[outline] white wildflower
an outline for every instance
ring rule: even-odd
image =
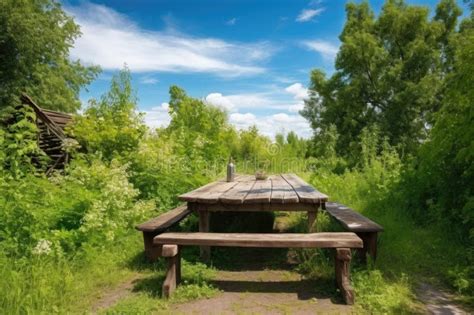
[[[33,254],[38,255],[47,255],[51,252],[52,248],[51,247],[52,243],[48,240],[44,239],[40,239],[37,244],[33,250]]]

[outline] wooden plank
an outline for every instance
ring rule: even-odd
[[[216,203],[212,204],[198,203],[188,203],[188,206],[194,211],[204,210],[212,212],[224,211],[245,212],[251,212],[274,211],[315,211],[316,207],[316,204],[304,203],[270,203],[266,202],[246,203],[245,202],[242,204],[230,204]]]
[[[177,255],[178,251],[178,246],[176,245],[163,245],[162,248],[162,257],[173,257]]]
[[[282,174],[282,177],[287,181],[289,185],[291,185],[298,196],[300,202],[317,203],[325,202],[328,200],[328,196],[316,190],[316,189],[294,174]]]
[[[271,203],[295,203],[299,202],[299,198],[293,188],[289,185],[287,181],[279,175],[274,175],[270,177],[272,184],[272,188]]]
[[[194,190],[178,196],[179,199],[183,201],[192,202],[196,201],[198,197],[199,197],[204,193],[210,190],[215,186],[222,184],[220,183],[225,183],[225,181],[223,180],[217,180],[219,181],[212,182],[203,186],[200,187]]]
[[[73,115],[65,113],[42,108],[43,111],[49,115],[57,116],[60,117],[67,118],[71,119]]]
[[[339,288],[345,302],[349,305],[354,305],[354,291],[351,285],[350,280],[350,270],[351,252],[350,248],[336,248],[335,264],[335,268],[336,282]]]
[[[244,203],[269,203],[271,198],[272,192],[272,182],[269,178],[264,180],[256,180],[255,183],[250,191],[247,195],[244,201]]]
[[[204,233],[198,232],[192,233],[184,232],[182,233],[164,233],[159,235],[154,238],[154,245],[165,244],[207,246],[251,247],[286,248],[361,248],[363,245],[362,241],[356,234],[348,232],[338,233],[313,233],[309,234],[289,233],[268,234],[248,233]]]
[[[317,218],[317,211],[309,211],[308,210],[307,215],[308,231],[311,232],[315,232],[316,227],[314,226]]]
[[[181,272],[177,270],[180,268],[180,256],[178,253],[178,255],[171,257],[166,258],[168,262],[168,266],[165,279],[162,286],[162,295],[164,299],[171,297],[171,296],[175,290],[177,285],[178,285],[178,279],[179,279],[178,275]]]
[[[23,93],[21,97],[21,99],[22,103],[31,106],[34,110],[37,116],[37,118],[42,120],[45,125],[47,125],[48,129],[53,133],[59,138],[63,141],[66,137],[62,129],[55,124],[43,111],[29,96]]]
[[[137,230],[145,232],[156,232],[163,231],[173,225],[177,223],[191,213],[191,209],[190,211],[185,204],[170,211],[164,213],[159,216],[139,225],[135,226]]]
[[[208,190],[204,192],[200,192],[197,196],[196,198],[196,202],[207,203],[217,203],[222,195],[240,182],[235,181],[233,182],[221,182],[217,185],[212,186],[211,189]]]
[[[199,202],[212,204],[213,203],[217,203],[222,195],[239,183],[251,180],[252,176],[248,175],[236,175],[234,182],[227,182],[223,179],[208,184],[197,189],[187,193],[179,196],[179,199],[184,201],[191,202]]]
[[[151,262],[155,261],[160,257],[161,257],[162,250],[162,246],[161,245],[155,246],[153,244],[153,239],[157,234],[158,233],[150,232],[143,232],[144,248],[146,258]]]
[[[383,231],[383,227],[369,219],[357,212],[344,205],[332,202],[328,202],[326,205],[326,211],[339,222],[343,225],[343,227],[349,231],[354,232],[379,232]]]
[[[210,225],[210,221],[209,212],[206,210],[200,210],[202,211],[198,211],[199,219],[199,231],[202,232],[209,232]],[[209,246],[201,246],[200,249],[200,257],[203,261],[208,262],[210,259],[211,250]]]
[[[230,189],[219,197],[219,202],[223,203],[232,204],[241,204],[245,201],[244,200],[251,190],[255,183],[255,180],[249,179],[251,180],[240,181]]]
[[[362,262],[366,262],[366,258],[367,254],[371,256],[372,262],[375,262],[377,255],[377,246],[378,232],[356,232],[356,233],[363,241],[363,248],[357,250],[358,257]]]

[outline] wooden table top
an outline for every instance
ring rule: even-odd
[[[318,191],[295,174],[270,175],[266,180],[256,180],[254,175],[236,175],[234,182],[227,182],[224,180],[219,180],[208,184],[197,189],[179,196],[181,201],[211,204],[215,203],[226,204],[266,204],[293,204],[297,203],[318,204],[328,201],[328,196]]]

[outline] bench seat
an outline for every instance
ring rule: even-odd
[[[356,234],[347,232],[337,233],[312,233],[308,234],[290,233],[285,233],[273,234],[267,233],[263,234],[251,233],[214,233],[194,232],[190,233],[184,232],[178,233],[164,233],[159,235],[154,238],[154,244],[194,245],[236,247],[252,247],[275,248],[363,248],[362,240]]]
[[[350,272],[351,248],[363,248],[363,241],[355,234],[350,232],[334,233],[315,233],[307,234],[291,233],[273,234],[267,233],[263,234],[257,233],[217,233],[189,232],[175,233],[168,232],[155,236],[153,242],[155,246],[162,246],[162,256],[167,257],[168,263],[168,268],[162,291],[165,298],[170,296],[180,281],[181,276],[180,263],[180,251],[179,247],[185,245],[193,245],[241,247],[278,248],[332,248],[336,249],[335,264],[336,281],[346,303],[349,304],[354,304],[354,292],[350,283]]]
[[[178,223],[191,213],[191,209],[190,211],[185,204],[172,210],[166,212],[157,217],[136,226],[136,229],[143,232],[145,254],[147,258],[151,261],[153,261],[160,257],[162,251],[161,246],[153,246],[153,238],[157,235],[164,232],[168,229],[174,225]]]
[[[327,201],[325,211],[343,226],[345,230],[356,233],[363,241],[364,245],[363,248],[358,251],[361,259],[365,260],[367,253],[368,253],[374,261],[377,253],[377,243],[378,233],[383,231],[383,227],[359,213],[342,204]]]

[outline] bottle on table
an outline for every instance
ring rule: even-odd
[[[234,181],[235,177],[235,166],[232,160],[232,157],[230,157],[229,160],[227,167],[227,182],[231,182]]]

